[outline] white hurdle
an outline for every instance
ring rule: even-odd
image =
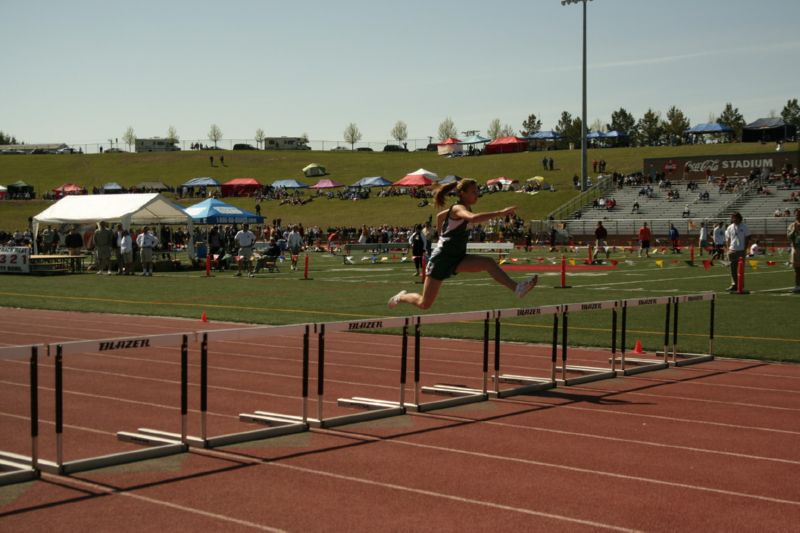
[[[29,416],[30,430],[30,456],[9,451],[0,450],[0,486],[15,483],[33,480],[39,477],[38,438],[38,358],[39,350],[44,348],[43,344],[32,345],[14,346],[0,348],[0,361],[29,359],[29,376],[30,412]]]
[[[495,311],[495,352],[493,381],[494,389],[489,392],[490,396],[498,398],[520,395],[553,388],[557,386],[556,372],[557,368],[556,364],[557,360],[559,319],[562,310],[560,305],[547,305],[537,307],[500,309]],[[532,317],[553,315],[553,331],[551,349],[551,367],[549,376],[536,376],[505,374],[501,373],[500,342],[500,322],[502,317]],[[501,389],[500,383],[518,385],[517,387]]]
[[[55,413],[56,461],[39,460],[40,470],[57,474],[69,474],[88,470],[181,453],[187,450],[186,440],[188,343],[193,334],[189,333],[175,333],[171,334],[68,342],[48,345],[49,354],[55,351]],[[128,451],[64,462],[63,446],[63,358],[89,352],[113,352],[123,350],[134,350],[166,346],[172,347],[180,345],[181,357],[181,415],[180,419],[181,433],[173,438],[155,438],[139,433],[117,432],[118,440],[150,446],[145,449]]]

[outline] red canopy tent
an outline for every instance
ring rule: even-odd
[[[410,174],[397,181],[392,184],[392,186],[422,187],[431,185],[434,182],[423,174]]]
[[[507,137],[502,137],[494,140],[487,144],[485,149],[487,154],[506,153],[522,152],[526,150],[528,145],[528,141],[514,136]]]
[[[341,187],[344,185],[334,180],[328,178],[324,178],[326,179],[321,179],[315,184],[309,188],[315,189],[319,189],[336,188]]]
[[[80,195],[86,193],[86,189],[79,185],[72,183],[66,183],[61,186],[52,190],[55,192],[57,197],[62,197],[68,195]]]
[[[263,185],[253,178],[237,178],[222,184],[221,189],[222,196],[251,196],[261,189]]]

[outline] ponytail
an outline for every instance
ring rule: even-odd
[[[445,197],[451,190],[456,189],[458,193],[464,190],[471,185],[477,185],[476,181],[472,179],[462,179],[462,180],[442,185],[439,185],[433,189],[433,193],[434,205],[438,208],[445,206]]]

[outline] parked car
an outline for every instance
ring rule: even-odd
[[[384,152],[406,152],[409,151],[405,148],[399,145],[385,145],[383,149]]]
[[[257,150],[257,148],[249,144],[241,143],[239,144],[234,144],[233,146],[233,150]]]
[[[122,150],[118,148],[109,148],[104,150],[104,153],[123,153],[123,150]]]
[[[342,146],[338,146],[336,147],[331,149],[331,151],[350,151],[350,148],[349,148]]]
[[[356,151],[367,152],[372,152],[373,150],[372,148],[368,147],[360,147],[356,149]]]

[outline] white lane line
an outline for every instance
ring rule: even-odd
[[[225,522],[230,524],[234,524],[262,531],[267,531],[277,533],[283,533],[285,530],[280,529],[228,516],[178,504],[168,502],[162,499],[157,499],[127,491],[126,489],[115,489],[93,483],[85,480],[62,476],[56,476],[44,473],[42,477],[58,485],[67,485],[84,489],[88,488],[106,495],[125,497],[168,508]]]

